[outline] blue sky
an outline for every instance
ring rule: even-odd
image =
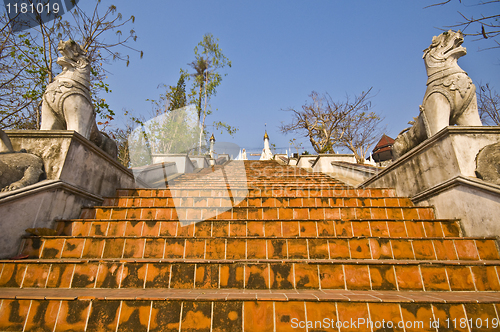
[[[104,6],[113,2],[124,17],[136,16],[134,27],[139,39],[130,45],[145,52],[143,59],[132,53],[129,68],[118,62],[110,64],[108,82],[113,92],[105,97],[111,107],[120,115],[124,108],[134,113],[147,115],[152,107],[146,99],[156,99],[162,91],[156,87],[161,84],[175,85],[179,77],[179,68],[190,69],[187,64],[194,60],[194,48],[205,33],[211,33],[220,40],[220,48],[233,63],[212,101],[212,108],[217,110],[208,118],[207,122],[224,121],[240,130],[232,137],[215,133],[217,141],[230,141],[248,149],[261,148],[265,122],[272,143],[279,147],[288,147],[292,135],[280,134],[278,126],[291,120],[290,114],[281,110],[289,107],[300,108],[313,90],[322,93],[327,92],[336,100],[343,100],[347,94],[353,95],[372,87],[376,94],[373,99],[373,109],[385,117],[386,133],[394,138],[417,113],[425,91],[426,74],[421,51],[428,47],[433,36],[442,32],[437,28],[456,24],[461,18],[457,11],[476,16],[480,13],[498,12],[498,6],[470,6],[476,1],[453,1],[448,5],[424,9],[435,0],[349,1],[327,0],[315,1],[296,0],[280,1],[215,1],[159,0],[139,1],[126,0],[110,2],[103,1]],[[489,83],[500,92],[500,50],[478,51],[491,45],[483,41],[473,42],[474,37],[466,37],[464,45],[469,53],[458,61],[475,83]],[[301,138],[307,151],[313,151],[307,139]],[[83,8],[88,5],[80,3]]]

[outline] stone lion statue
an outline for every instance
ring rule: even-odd
[[[2,192],[15,190],[35,183],[40,180],[40,176],[44,173],[43,168],[43,163],[41,158],[35,155],[28,153],[24,150],[16,153],[13,149],[10,139],[4,131],[0,130],[0,191]]]
[[[54,81],[48,85],[43,97],[41,120],[41,130],[73,130],[77,132],[94,143],[111,156],[116,159],[117,153],[117,148],[115,142],[98,130],[95,119],[95,114],[90,95],[90,64],[88,59],[79,44],[72,40],[64,41],[60,41],[58,45],[58,50],[61,54],[57,62],[63,69],[61,73],[55,77]]]
[[[428,76],[427,87],[420,110],[419,116],[409,123],[413,126],[402,131],[397,137],[393,146],[393,156],[395,160],[416,146],[442,129],[450,125],[478,126],[482,125],[478,112],[475,86],[465,71],[459,67],[457,60],[466,54],[466,49],[461,46],[464,40],[462,32],[449,30],[438,36],[434,36],[431,44],[424,52],[423,57]]]

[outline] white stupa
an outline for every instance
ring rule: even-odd
[[[267,133],[267,131],[265,131],[264,140],[264,148],[261,155],[260,160],[271,160],[273,157],[272,153],[270,149],[269,142],[269,137]]]

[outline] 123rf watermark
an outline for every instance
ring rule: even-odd
[[[383,320],[379,321],[374,321],[363,318],[344,320],[345,321],[328,318],[317,321],[300,320],[296,318],[292,318],[290,321],[292,328],[323,329],[337,329],[341,328],[358,329],[363,331],[367,329],[379,329],[404,328],[409,329],[440,328],[447,329],[468,328],[472,329],[483,328],[500,328],[500,321],[496,318],[475,318],[446,319],[444,320],[440,319],[425,321],[398,321],[396,322]]]

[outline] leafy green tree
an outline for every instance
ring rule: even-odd
[[[205,34],[194,50],[195,56],[195,60],[189,64],[193,68],[195,72],[191,75],[194,79],[190,95],[191,99],[197,107],[198,122],[201,129],[199,139],[199,150],[200,154],[206,125],[206,117],[212,113],[210,105],[211,98],[216,95],[217,89],[221,83],[223,76],[228,74],[221,75],[221,70],[227,66],[231,68],[231,62],[222,52],[218,44],[219,40],[215,38],[212,34]],[[228,125],[224,122],[214,122],[214,126],[218,129],[222,128],[233,134],[237,129]]]

